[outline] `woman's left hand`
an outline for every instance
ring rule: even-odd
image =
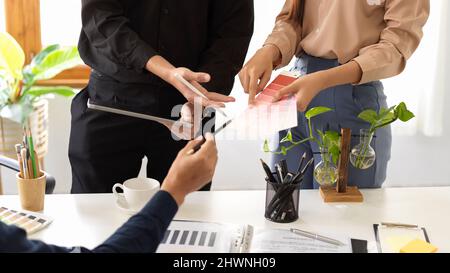
[[[308,107],[311,102],[325,87],[324,80],[321,76],[320,72],[304,75],[288,86],[287,86],[280,90],[278,94],[274,98],[274,102],[281,100],[284,96],[289,95],[296,94],[297,106],[298,111],[302,112],[306,111]]]

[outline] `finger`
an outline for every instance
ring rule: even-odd
[[[268,72],[264,73],[260,81],[258,86],[259,90],[264,90],[264,89],[270,80],[271,76],[271,72]]]
[[[186,71],[185,75],[185,79],[189,81],[195,81],[203,83],[209,82],[211,78],[211,77],[209,74],[201,72],[198,72]]]
[[[257,93],[258,93],[258,86],[257,82],[258,80],[256,76],[250,76],[249,83],[249,104],[253,104]]]
[[[211,101],[220,102],[226,102],[224,103],[230,102],[234,102],[237,100],[234,97],[228,96],[214,92],[209,92],[207,95],[207,96]]]
[[[191,81],[191,84],[198,90],[203,94],[206,96],[209,92],[209,91],[202,86],[199,82],[195,81]]]
[[[240,81],[245,93],[248,93],[248,82],[249,80],[248,73],[245,72],[247,71],[243,69],[239,75]]]
[[[215,140],[214,136],[210,133],[206,133],[205,136],[205,142],[202,146],[198,153],[199,153],[199,156],[206,156],[211,157],[217,154],[217,149]]]
[[[273,102],[276,102],[283,98],[284,96],[296,93],[298,90],[297,86],[295,84],[291,84],[291,85],[285,87],[279,90],[277,94],[273,97]]]
[[[196,140],[189,141],[187,145],[181,150],[182,153],[191,151],[193,149],[198,145],[202,143],[204,140],[203,136],[201,136],[195,139]]]

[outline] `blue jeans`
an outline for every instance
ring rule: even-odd
[[[384,95],[382,82],[378,81],[356,86],[344,85],[333,87],[322,91],[309,105],[308,110],[314,107],[325,106],[335,110],[312,119],[313,132],[331,130],[340,132],[341,128],[350,128],[353,134],[351,148],[359,143],[360,129],[368,129],[371,125],[357,118],[358,114],[367,109],[373,109],[378,111],[382,108],[387,108],[386,96]],[[350,163],[348,185],[362,188],[380,188],[386,179],[387,165],[389,161],[392,141],[391,128],[385,127],[377,131],[371,145],[376,150],[376,162],[371,168],[364,170],[356,169]],[[308,158],[314,157],[314,161],[316,165],[322,160],[316,142],[308,142],[291,149],[286,156],[280,155],[273,155],[271,162],[272,169],[277,162],[286,159],[290,171],[296,171],[301,157],[305,151]],[[340,65],[337,60],[330,60],[304,55],[296,61],[294,70],[301,71],[304,75],[336,67]],[[298,112],[298,127],[291,129],[294,140],[298,141],[309,137],[307,122],[304,113]],[[302,188],[307,189],[316,189],[320,186],[313,177],[313,168],[310,168],[306,174]],[[274,138],[281,139],[286,135],[287,131],[282,131]],[[287,147],[290,144],[279,144]]]

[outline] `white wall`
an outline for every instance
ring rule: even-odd
[[[392,159],[389,166],[387,186],[424,186],[445,185],[450,186],[450,166],[448,158],[450,154],[450,121],[446,120],[443,137],[430,138],[423,136],[394,136]],[[259,158],[267,159],[267,155],[261,153],[261,141],[230,141],[218,140],[220,156],[218,167],[214,180],[214,188],[219,189],[261,189],[265,186],[263,174],[259,162]],[[56,98],[50,101],[50,149],[46,161],[47,170],[57,178],[56,192],[61,193],[69,192],[71,181],[70,167],[67,156],[70,127],[70,101],[62,98]],[[249,52],[250,56],[261,46],[266,36],[272,28],[274,19],[284,1],[258,0],[256,4],[256,29]],[[246,98],[242,94],[238,79],[232,94],[241,101],[230,107],[233,112],[245,108]],[[11,174],[5,176],[6,171],[2,171],[3,179],[6,193],[12,194],[16,192],[14,179]],[[446,105],[450,105],[450,94],[445,97]],[[450,90],[450,78],[447,78],[446,88]],[[450,55],[449,55],[446,63],[450,65]]]

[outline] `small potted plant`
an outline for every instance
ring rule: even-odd
[[[375,150],[370,146],[376,131],[379,129],[387,126],[398,120],[406,122],[415,117],[413,113],[407,109],[407,105],[403,102],[388,109],[382,108],[378,113],[374,110],[370,109],[366,110],[359,114],[358,118],[367,122],[370,124],[370,129],[360,129],[360,143],[358,144],[351,150],[350,159],[351,164],[356,168],[361,169],[368,169],[375,163],[376,157]]]
[[[47,131],[48,103],[44,96],[58,95],[66,97],[70,97],[74,95],[74,91],[72,88],[63,86],[52,87],[46,86],[39,86],[38,82],[52,78],[64,70],[72,68],[82,63],[76,47],[62,47],[58,45],[53,45],[46,48],[34,57],[30,64],[25,66],[25,55],[23,49],[12,36],[4,32],[0,32],[0,120],[1,124],[0,139],[1,144],[0,149],[1,153],[11,157],[15,155],[14,145],[22,141],[23,133],[23,128],[28,127],[35,136],[36,142],[36,150],[40,158],[47,150]]]

